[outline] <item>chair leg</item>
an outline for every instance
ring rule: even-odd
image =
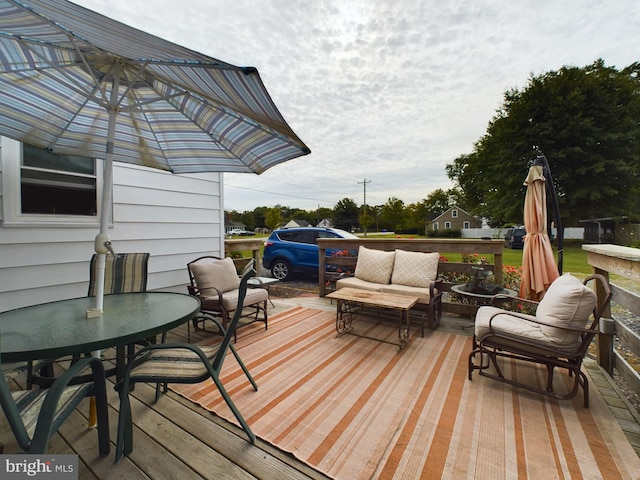
[[[546,365],[547,371],[547,384],[546,388],[548,392],[552,392],[553,390],[553,380],[554,366],[549,364]]]
[[[119,393],[120,395],[120,408],[118,420],[115,461],[117,463],[125,456],[131,453],[133,448],[132,441],[132,424],[131,409],[128,390],[127,388],[121,388]]]
[[[250,373],[238,354],[236,350],[232,344],[230,342],[229,346],[236,360],[241,367],[256,392],[258,389],[258,387]]]
[[[243,429],[247,435],[250,443],[255,443],[256,437],[231,399],[226,390],[219,379],[217,374],[212,376],[214,381],[225,401],[231,410]]]

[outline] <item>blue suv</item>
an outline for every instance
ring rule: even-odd
[[[289,228],[274,230],[264,244],[264,250],[262,263],[265,268],[271,271],[273,277],[280,280],[288,280],[295,274],[317,274],[319,265],[317,238],[348,238],[352,239],[359,238],[350,233],[339,229],[314,227],[301,227],[299,228]]]

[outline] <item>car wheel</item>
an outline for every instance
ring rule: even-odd
[[[275,261],[271,268],[271,272],[273,277],[281,281],[288,280],[291,276],[291,268],[289,263],[285,260],[280,259]]]

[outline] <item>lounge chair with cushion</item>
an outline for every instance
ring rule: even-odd
[[[231,258],[221,258],[213,256],[202,256],[187,264],[190,283],[188,290],[190,294],[198,297],[201,302],[201,311],[206,314],[221,317],[223,328],[227,328],[233,313],[237,309],[240,280],[234,263]],[[264,322],[266,331],[268,324],[267,302],[269,298],[268,290],[260,286],[256,288],[251,288],[247,290],[242,306],[243,313],[242,318],[251,318],[251,323],[258,321]],[[192,321],[195,330],[205,330],[204,323],[209,317],[205,315],[195,317]],[[254,268],[254,259],[244,268],[245,272]]]
[[[522,388],[559,399],[570,399],[576,395],[580,386],[583,390],[585,408],[589,407],[588,379],[580,369],[590,343],[598,332],[600,318],[609,306],[611,294],[607,281],[600,274],[591,275],[582,282],[570,274],[565,274],[554,281],[540,302],[530,302],[523,299],[516,299],[515,304],[531,303],[538,307],[533,315],[509,311],[492,306],[481,306],[476,315],[473,348],[469,356],[468,369],[469,381],[475,369],[481,375]],[[546,366],[546,385],[542,387],[524,383],[514,376],[506,376],[498,358],[530,362]],[[573,385],[569,392],[555,392],[553,384],[553,375],[555,367],[568,370],[569,375],[574,377]],[[601,298],[589,287],[594,284],[601,293]]]

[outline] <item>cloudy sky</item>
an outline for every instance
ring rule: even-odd
[[[640,33],[640,2],[636,0],[174,0],[74,0],[81,5],[148,32],[232,64],[257,67],[266,86],[285,119],[313,153],[279,165],[258,176],[247,174],[225,174],[225,209],[242,211],[261,206],[283,205],[311,210],[321,207],[330,207],[347,196],[362,205],[365,188],[367,205],[383,204],[392,196],[408,204],[422,200],[434,189],[451,187],[444,167],[458,156],[470,153],[502,102],[505,90],[525,87],[529,78],[566,65],[582,67],[602,57],[607,65],[620,69],[638,60]]]

